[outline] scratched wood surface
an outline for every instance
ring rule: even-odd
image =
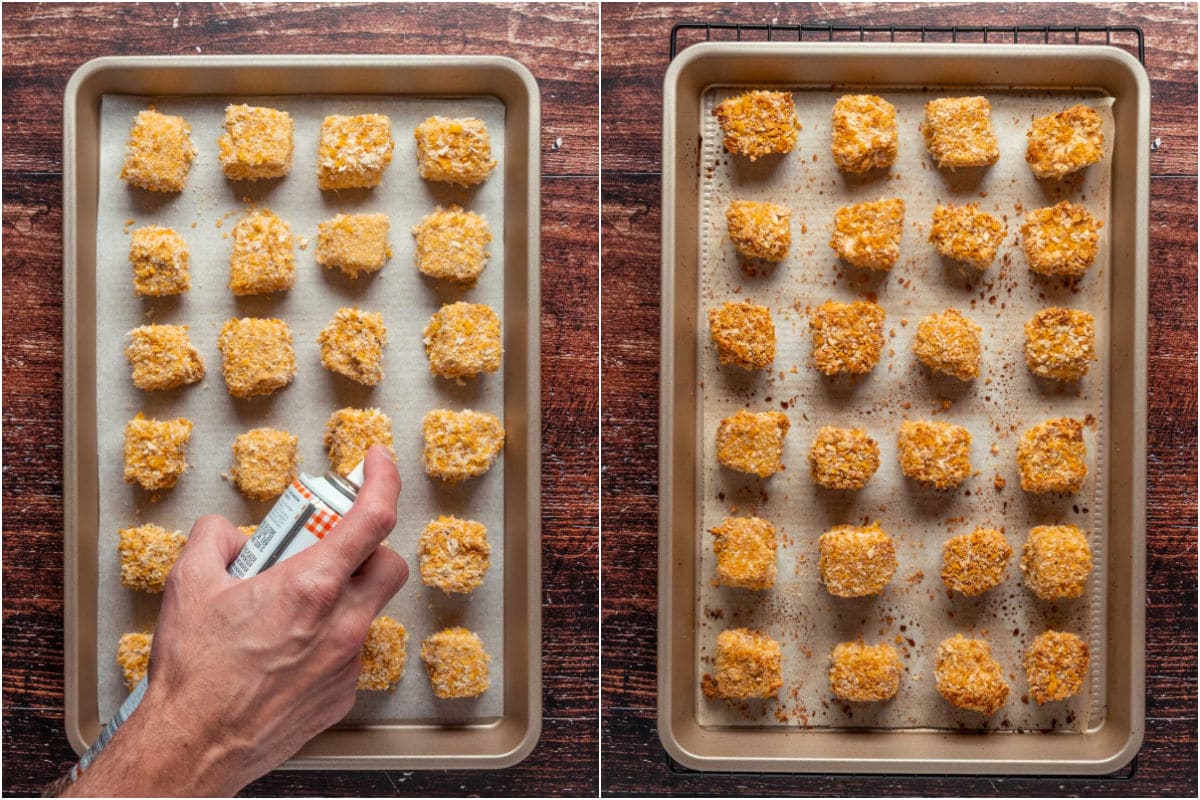
[[[604,5],[602,13],[603,136],[602,199],[602,461],[603,594],[602,627],[602,789],[606,794],[757,795],[831,794],[906,795],[1196,795],[1196,276],[1196,8],[1182,5],[1074,6],[976,3],[950,6],[823,4],[665,5]],[[661,747],[655,728],[656,554],[661,98],[671,25],[683,20],[948,24],[1137,24],[1146,32],[1146,64],[1152,83],[1152,171],[1150,276],[1146,720],[1145,744],[1133,766],[1101,779],[701,774],[674,765]]]
[[[543,733],[531,757],[506,771],[370,772],[276,772],[247,787],[246,795],[592,795],[597,788],[597,385],[597,65],[596,7],[582,4],[501,7],[436,5],[259,5],[222,3],[103,6],[6,4],[4,11],[3,298],[3,500],[3,635],[3,793],[33,795],[75,761],[63,731],[62,570],[62,408],[61,121],[63,89],[71,73],[87,59],[108,54],[380,53],[500,54],[517,58],[535,74],[542,92],[543,446]]]

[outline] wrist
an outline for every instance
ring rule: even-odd
[[[233,795],[243,784],[234,782],[238,773],[235,749],[222,735],[218,724],[207,725],[196,713],[199,709],[185,707],[180,703],[150,690],[137,710],[125,724],[133,726],[129,742],[131,751],[150,758],[145,773],[154,776],[161,793],[185,796]]]

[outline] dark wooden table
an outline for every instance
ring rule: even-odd
[[[603,282],[602,453],[605,480],[602,490],[603,565],[602,791],[613,794],[753,795],[820,794],[1196,795],[1196,576],[1196,193],[1196,8],[1179,5],[1072,6],[976,3],[951,6],[824,4],[658,5],[604,4],[602,11],[603,138],[602,201]],[[1114,776],[1100,779],[700,774],[670,762],[655,731],[656,544],[661,94],[672,24],[686,19],[742,21],[950,24],[1137,24],[1146,32],[1146,65],[1152,84],[1151,223],[1148,446],[1146,738],[1135,764]]]
[[[430,5],[260,5],[220,3],[122,6],[6,5],[4,11],[3,305],[4,529],[3,793],[34,794],[76,760],[63,732],[62,569],[62,409],[61,118],[64,86],[74,69],[93,56],[134,54],[373,53],[501,54],[517,58],[536,75],[542,92],[543,310],[541,337],[543,360],[543,734],[532,755],[513,769],[490,772],[276,772],[249,786],[246,795],[325,795],[594,794],[596,790],[597,700],[597,381],[597,61],[596,8],[577,4],[502,7]]]

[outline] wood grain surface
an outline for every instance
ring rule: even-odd
[[[539,745],[527,760],[505,771],[369,772],[275,772],[246,788],[246,795],[591,795],[597,791],[597,382],[597,12],[596,5],[273,5],[220,3],[131,5],[6,5],[4,10],[3,103],[3,461],[3,636],[3,790],[6,795],[33,795],[76,760],[63,732],[62,567],[62,96],[68,77],[87,59],[105,55],[256,53],[500,54],[517,58],[535,74],[542,92],[543,448],[543,730]]]
[[[602,790],[605,794],[758,795],[834,794],[903,795],[1196,795],[1197,702],[1196,577],[1196,244],[1196,7],[1173,5],[962,4],[935,8],[914,4],[757,4],[736,5],[605,4],[602,9],[602,385],[603,535]],[[1152,84],[1151,214],[1148,448],[1146,738],[1133,765],[1105,778],[957,777],[701,774],[672,763],[661,746],[655,729],[656,553],[661,101],[672,24],[684,20],[935,24],[1102,24],[1142,26],[1146,39],[1146,65]]]

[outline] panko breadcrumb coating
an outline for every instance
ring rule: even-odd
[[[896,550],[891,536],[882,530],[877,522],[868,526],[840,525],[822,534],[819,539],[819,568],[822,580],[830,594],[840,597],[862,597],[880,593],[890,581],[897,568]]]
[[[1039,599],[1051,601],[1081,597],[1092,568],[1092,554],[1086,538],[1081,530],[1073,525],[1045,525],[1032,528],[1024,545],[1020,565],[1027,585]]]
[[[239,490],[248,498],[254,500],[271,500],[282,494],[298,475],[298,437],[283,430],[260,427],[237,436],[232,446],[234,461],[230,474]]]
[[[778,263],[786,258],[791,244],[791,209],[775,203],[740,200],[733,200],[726,210],[728,234],[738,253],[745,258]]]
[[[380,183],[384,171],[392,159],[394,144],[391,133],[391,122],[389,116],[378,114],[364,114],[352,116],[332,115],[325,117],[321,127],[318,150],[317,177],[320,190],[375,187]]]
[[[163,421],[145,418],[140,412],[126,424],[124,435],[124,480],[128,483],[135,483],[149,491],[173,488],[187,468],[186,453],[193,426],[191,421],[183,417]]]
[[[777,534],[775,526],[768,521],[757,517],[726,518],[721,525],[710,531],[714,535],[713,550],[716,557],[717,581],[718,585],[758,590],[771,588],[774,584],[776,573]]]
[[[205,376],[205,367],[202,359],[190,340],[187,325],[145,325],[129,331],[131,340],[124,353],[131,365],[133,384],[139,389],[148,391],[173,389],[200,381]]]
[[[717,460],[722,465],[731,469],[765,478],[785,469],[782,460],[784,440],[791,424],[785,413],[773,411],[757,413],[740,410],[733,415],[720,421],[716,436]]]
[[[877,702],[891,699],[897,694],[904,667],[897,652],[890,644],[866,645],[861,640],[856,642],[841,642],[834,648],[829,673],[830,689],[837,698],[852,702]]]
[[[491,468],[504,445],[505,432],[499,418],[489,413],[467,410],[456,412],[441,409],[427,412],[423,422],[424,448],[423,462],[427,475],[451,484],[467,478],[482,476]]]
[[[1034,426],[1023,433],[1017,449],[1017,460],[1022,490],[1036,494],[1076,492],[1082,490],[1088,471],[1082,421],[1064,417],[1049,420]]]
[[[790,92],[755,90],[725,100],[711,111],[717,119],[723,132],[723,143],[726,150],[732,154],[747,156],[752,161],[764,155],[791,152],[796,143],[800,126],[795,114],[794,100]]]
[[[407,632],[405,626],[383,614],[372,621],[361,650],[361,666],[356,688],[360,691],[392,691],[403,677],[407,660]]]
[[[1063,111],[1034,119],[1027,133],[1027,145],[1026,160],[1038,178],[1060,179],[1102,159],[1104,140],[1100,115],[1091,107],[1076,105]]]
[[[812,311],[809,321],[813,341],[812,356],[817,370],[828,376],[840,374],[865,374],[875,367],[882,353],[884,341],[883,323],[887,315],[881,306],[871,301],[858,301],[848,304],[831,301]]]
[[[930,101],[925,105],[925,119],[921,129],[927,147],[939,167],[949,168],[990,166],[999,159],[998,141],[991,120],[991,104],[984,96],[941,98]]]
[[[135,294],[143,296],[169,296],[181,294],[190,289],[189,261],[190,255],[184,239],[173,229],[151,225],[137,229],[132,232],[129,258],[132,269]]]
[[[163,591],[167,575],[179,556],[187,540],[179,531],[169,531],[154,523],[119,530],[118,548],[121,564],[121,583],[128,589],[158,594]]]
[[[222,354],[222,369],[228,392],[233,397],[243,399],[272,393],[290,383],[296,372],[296,364],[290,328],[280,319],[243,318],[229,320],[223,325],[218,338],[218,346]]]
[[[834,230],[829,243],[843,261],[856,267],[884,271],[892,270],[899,258],[905,207],[904,201],[899,198],[886,198],[881,200],[842,207],[835,212]]]
[[[481,639],[474,633],[462,627],[443,629],[427,638],[421,644],[421,655],[435,696],[444,699],[474,697],[479,696],[489,688],[489,667],[490,657],[485,650]]]
[[[782,686],[782,657],[779,643],[761,632],[744,628],[724,630],[717,636],[713,676],[705,675],[701,685],[705,696],[737,700],[773,697]]]
[[[896,109],[891,103],[876,95],[844,95],[835,103],[832,114],[832,152],[835,163],[842,172],[860,174],[875,168],[890,166],[896,159],[898,135],[896,121]]]
[[[1075,279],[1085,274],[1095,261],[1098,253],[1099,230],[1104,224],[1095,219],[1083,205],[1063,200],[1055,206],[1027,211],[1021,230],[1022,242],[1029,268],[1039,274]]]
[[[125,633],[119,640],[116,659],[122,670],[124,681],[128,690],[132,691],[146,676],[150,659],[153,634],[149,633]]]
[[[339,475],[346,477],[364,458],[372,445],[384,445],[395,460],[391,419],[378,408],[359,409],[353,408],[343,408],[332,413],[327,422],[324,443],[328,450],[328,456],[331,469]]]
[[[352,279],[362,273],[378,272],[392,255],[387,239],[390,225],[389,216],[381,214],[339,214],[329,220],[319,223],[315,257],[318,264],[328,268],[337,268]]]
[[[993,588],[1003,581],[1013,550],[999,529],[977,528],[972,532],[947,539],[943,549],[943,567],[941,573],[942,581],[948,589],[959,592],[967,596],[975,596]]]
[[[1024,665],[1030,690],[1029,695],[1040,705],[1049,702],[1064,700],[1081,692],[1090,662],[1089,645],[1073,633],[1048,630],[1040,634],[1031,644],[1024,655]]]
[[[1041,310],[1025,324],[1025,361],[1031,373],[1040,377],[1062,381],[1075,381],[1087,375],[1092,361],[1096,360],[1095,347],[1095,319],[1089,312],[1058,307],[1052,307]]]
[[[279,178],[287,174],[292,166],[294,124],[290,114],[276,109],[239,104],[227,106],[223,132],[218,141],[220,163],[227,178],[234,180],[253,180]]]
[[[448,594],[467,594],[481,585],[490,566],[490,547],[485,526],[479,522],[448,516],[441,516],[424,527],[418,541],[421,581],[427,586],[438,588]]]
[[[295,265],[294,242],[290,225],[267,209],[259,209],[249,213],[236,224],[233,233],[233,244],[230,266],[229,286],[233,294],[239,296],[271,293],[290,289],[295,283]]]
[[[934,210],[929,238],[940,255],[980,270],[985,270],[992,264],[1007,233],[1007,226],[1000,218],[979,210],[976,202],[965,205],[938,204]]]
[[[768,307],[745,302],[726,302],[718,308],[712,308],[707,313],[712,338],[716,346],[719,360],[722,365],[736,365],[746,370],[762,369],[771,365],[775,358],[776,348],[775,327]]]
[[[432,317],[423,332],[430,372],[443,378],[458,379],[496,371],[501,367],[503,353],[500,318],[492,308],[483,304],[458,302],[444,305]]]
[[[190,135],[190,125],[181,117],[161,114],[152,107],[138,113],[131,128],[126,147],[126,154],[120,177],[130,185],[149,191],[175,193],[183,191],[191,164],[196,154]]]
[[[487,179],[497,164],[491,153],[490,137],[485,122],[476,118],[451,118],[432,115],[416,127],[414,134],[417,148],[418,170],[421,178],[431,181],[451,183],[466,187],[481,183]]]
[[[487,248],[492,236],[486,220],[477,213],[465,211],[457,205],[452,205],[447,209],[437,208],[411,229],[416,241],[415,260],[418,270],[426,275],[469,286],[474,284],[485,266],[490,253]]]
[[[942,313],[929,315],[918,323],[913,349],[918,359],[932,370],[952,376],[962,381],[969,381],[978,376],[981,356],[981,327],[954,309],[948,309]]]
[[[243,525],[241,526],[236,526],[241,533],[248,538],[252,537],[257,532],[257,525]]]
[[[317,337],[321,350],[321,360],[324,367],[365,386],[377,386],[384,377],[382,362],[383,350],[387,343],[387,330],[381,314],[350,307],[338,308],[334,316]]]
[[[940,694],[954,706],[987,715],[993,714],[1005,705],[1009,692],[1009,688],[1000,665],[991,655],[989,643],[981,639],[967,639],[960,633],[939,643],[935,674],[937,688]]]
[[[853,490],[863,488],[880,466],[880,453],[878,443],[862,429],[848,429],[825,426],[820,428],[809,452],[810,476],[815,483],[828,489]]]
[[[902,422],[898,436],[898,455],[902,472],[922,484],[940,490],[954,488],[963,482],[971,474],[970,453],[971,433],[964,427],[943,422],[907,421]]]

